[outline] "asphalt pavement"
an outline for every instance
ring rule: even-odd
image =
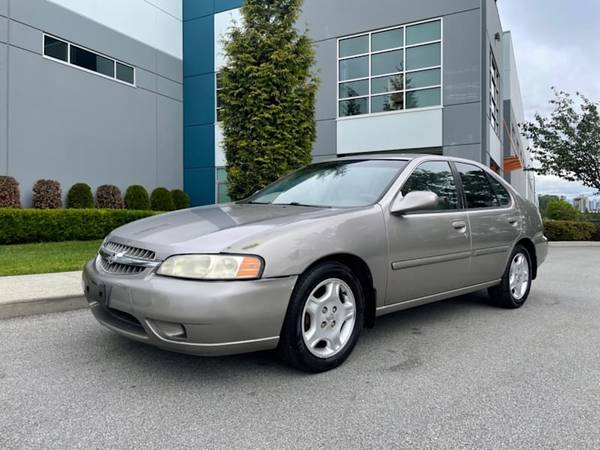
[[[169,353],[113,335],[95,322],[87,310],[0,321],[0,448],[289,448],[357,448],[600,449],[600,247],[553,247],[527,302],[521,310],[507,311],[489,305],[483,292],[380,318],[374,329],[365,331],[351,358],[340,369],[319,375],[301,374],[280,363],[272,352],[220,358],[201,358]]]

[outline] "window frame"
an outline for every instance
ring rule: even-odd
[[[515,204],[514,196],[509,188],[507,188],[506,183],[501,180],[498,176],[488,169],[472,163],[471,162],[455,161],[450,161],[451,164],[455,173],[455,177],[458,181],[465,211],[481,211],[504,210],[512,209]],[[490,190],[498,202],[498,206],[469,208],[460,172],[456,166],[457,163],[474,167],[482,171],[486,178]],[[509,194],[510,201],[507,206],[501,206],[499,199],[488,177],[493,177],[497,179]]]
[[[137,88],[137,72],[136,67],[132,65],[81,45],[73,43],[67,40],[51,34],[43,32],[42,35],[42,57],[48,60],[68,66],[72,68],[104,78],[130,87]],[[82,67],[71,62],[71,48],[73,47],[78,48],[112,61],[114,77],[109,76],[99,72]],[[67,61],[47,55],[45,51],[45,43],[46,37],[54,39],[66,44],[67,46]],[[117,78],[117,63],[130,68],[133,69],[133,83],[130,83]]]
[[[423,164],[434,162],[444,162],[448,164],[453,177],[457,195],[458,206],[456,209],[446,210],[438,210],[416,211],[406,213],[405,215],[419,215],[442,214],[450,214],[465,213],[467,210],[465,196],[464,198],[460,177],[452,160],[440,158],[421,160],[410,172],[402,184],[398,189],[394,198],[394,199],[399,197],[404,198],[402,191],[410,178]],[[393,201],[389,204],[392,205]]]
[[[490,67],[489,74],[490,78],[489,85],[489,106],[488,110],[490,124],[499,138],[501,128],[500,105],[501,101],[500,97],[501,83],[501,76],[497,62],[492,49],[490,49]]]
[[[437,109],[443,108],[444,94],[444,17],[437,17],[429,19],[378,29],[337,38],[336,49],[336,120],[346,120],[367,117]],[[407,49],[425,46],[432,44],[440,44],[440,64],[417,69],[407,70],[406,65]],[[401,49],[403,56],[403,71],[384,74],[372,75],[372,56],[387,53]],[[440,39],[426,41],[415,44],[407,44],[407,27],[435,22],[440,22]],[[340,62],[361,57],[368,57],[368,75],[364,77],[354,78],[346,80],[340,80]],[[429,89],[440,89],[440,105],[412,108],[407,108],[407,92],[422,91]],[[373,35],[398,29],[403,29],[403,46],[373,51]],[[407,74],[429,70],[440,69],[440,84],[407,89]],[[372,97],[387,96],[402,93],[403,99],[402,109],[388,111],[372,112]],[[368,35],[368,52],[342,57],[340,55],[340,41]],[[379,78],[394,76],[401,74],[402,78],[403,90],[396,90],[383,93],[373,94],[372,81]],[[367,99],[367,112],[363,114],[344,116],[340,114],[340,103],[346,100]],[[368,81],[368,94],[354,97],[340,97],[340,85],[356,81]]]

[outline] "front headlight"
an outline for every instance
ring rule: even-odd
[[[160,275],[181,278],[204,280],[244,280],[261,278],[263,266],[263,262],[261,258],[254,256],[230,255],[178,255],[167,258],[160,266],[157,272]]]

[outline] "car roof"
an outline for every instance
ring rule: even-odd
[[[431,158],[468,163],[469,164],[474,164],[481,167],[486,167],[476,161],[462,158],[439,155],[440,154],[431,154],[397,153],[376,153],[370,154],[364,154],[346,155],[338,157],[333,157],[317,161],[321,162],[350,161],[355,160],[399,160],[410,161],[420,159],[426,159]]]

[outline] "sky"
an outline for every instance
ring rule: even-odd
[[[560,90],[574,93],[578,91],[594,101],[600,101],[600,40],[598,36],[600,17],[600,0],[498,0],[498,6],[504,29],[512,31],[524,105],[526,120],[531,120],[536,112],[546,114],[551,111],[548,102],[552,95],[550,88],[553,86]],[[577,183],[570,183],[550,176],[537,176],[537,190],[539,194],[549,194],[564,195],[571,198],[580,194],[594,194],[594,190]]]

